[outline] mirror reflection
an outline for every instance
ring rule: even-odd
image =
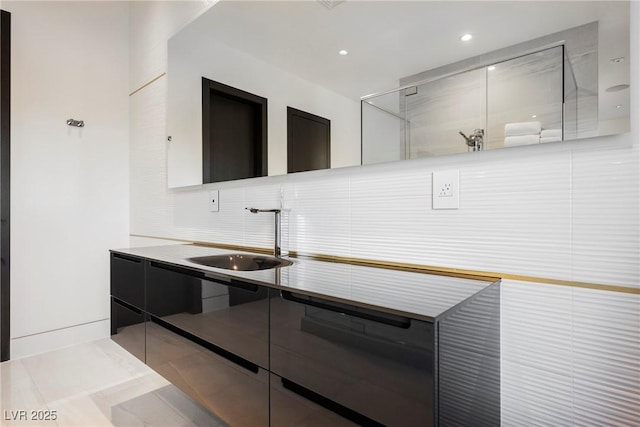
[[[203,77],[268,100],[266,158],[268,176],[314,167],[337,167],[498,148],[627,132],[629,125],[629,60],[628,1],[581,2],[491,1],[474,2],[332,1],[222,1],[217,4],[169,40],[167,134],[172,137],[168,147],[169,187],[203,184],[203,148],[202,81]],[[288,158],[290,129],[288,114],[291,110],[328,120],[329,135],[317,139],[330,142],[322,151],[327,158],[320,166],[290,167]],[[470,41],[460,38],[469,33]]]

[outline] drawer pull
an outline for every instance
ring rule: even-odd
[[[143,261],[139,258],[125,255],[117,253],[112,253],[113,258],[122,260],[138,264],[139,264]]]
[[[384,313],[379,313],[370,309],[358,308],[344,304],[323,300],[316,297],[298,296],[290,291],[281,291],[282,298],[286,300],[335,312],[363,319],[376,322],[403,329],[408,329],[411,325],[411,320],[405,317]]]
[[[257,374],[259,371],[259,366],[251,362],[199,337],[175,326],[153,315],[149,315],[152,322],[176,334],[181,336],[198,345],[228,360],[245,369]]]
[[[223,285],[242,289],[247,291],[258,292],[259,288],[258,285],[221,277],[221,278],[212,277],[211,275],[208,275],[201,271],[177,266],[160,263],[151,261],[153,262],[150,263],[152,267],[161,269],[208,281],[217,283]]]
[[[281,378],[281,384],[285,389],[294,393],[329,410],[338,414],[349,420],[354,422],[359,425],[370,427],[383,427],[384,425],[341,404],[323,396],[309,389],[284,378]]]
[[[138,308],[115,297],[112,297],[112,301],[117,304],[129,310],[134,312],[139,315],[142,315],[142,310],[138,309]]]

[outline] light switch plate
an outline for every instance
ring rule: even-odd
[[[218,212],[219,210],[219,191],[217,190],[211,190],[213,191],[209,191],[209,199],[208,203],[210,212]]]
[[[432,190],[432,209],[459,209],[459,170],[445,170],[443,171],[434,171],[432,174],[432,181],[433,185]]]

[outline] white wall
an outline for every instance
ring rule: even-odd
[[[243,212],[245,206],[271,207],[279,204],[280,188],[284,188],[288,218],[290,250],[487,271],[549,279],[550,285],[521,280],[505,279],[502,294],[502,362],[503,426],[544,425],[639,425],[640,394],[638,356],[640,352],[640,296],[634,289],[640,289],[640,175],[640,63],[640,3],[632,3],[632,132],[627,134],[552,145],[521,147],[477,153],[274,177],[175,190],[166,190],[166,148],[164,140],[166,97],[166,81],[163,77],[131,97],[131,234],[267,247],[272,243],[272,219]],[[164,27],[133,33],[134,56],[148,59],[133,66],[131,75],[148,81],[160,74],[155,66],[163,61],[160,46],[185,20],[186,13]],[[431,171],[457,168],[460,172],[460,210],[431,211]],[[164,3],[146,3],[147,13],[133,14],[135,28],[150,28],[148,17],[170,7]],[[563,280],[622,286],[631,292],[562,286]],[[207,211],[207,189],[220,188],[220,213]],[[133,235],[133,246],[140,240]]]
[[[2,7],[12,13],[12,84],[11,293],[11,359],[109,335],[109,275],[108,248],[126,246],[128,239],[128,55],[128,5],[118,2],[24,2],[4,1]],[[85,120],[86,126],[82,129],[66,126],[68,118]]]

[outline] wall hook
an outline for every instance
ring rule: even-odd
[[[85,125],[83,120],[68,119],[66,122],[68,126],[83,127]]]

